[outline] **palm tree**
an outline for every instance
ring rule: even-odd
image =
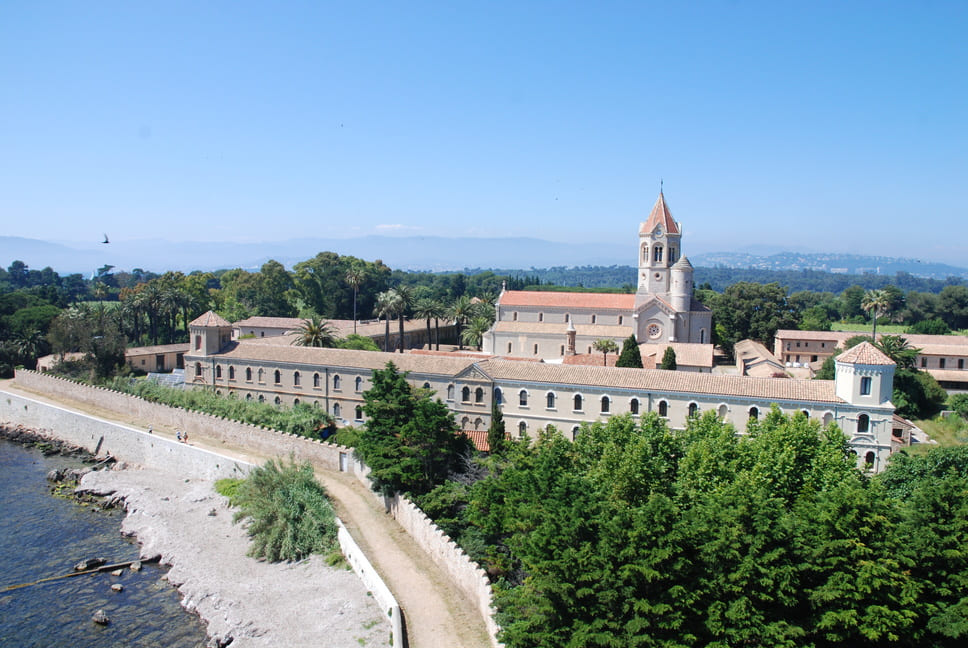
[[[428,349],[432,346],[433,339],[431,335],[431,320],[436,319],[443,316],[443,309],[438,301],[428,298],[423,298],[416,301],[413,310],[413,316],[417,318],[422,318],[426,320]],[[439,326],[438,328],[438,350],[439,348]]]
[[[375,314],[379,317],[385,318],[385,330],[384,351],[389,351],[389,340],[390,336],[389,329],[389,323],[390,319],[396,311],[396,296],[394,292],[389,290],[379,293],[376,298],[375,309]]]
[[[448,317],[453,320],[457,331],[457,336],[459,344],[459,349],[463,350],[462,328],[473,315],[473,306],[470,298],[464,294],[456,299],[448,310]]]
[[[480,351],[484,334],[490,329],[491,323],[487,318],[478,316],[473,318],[468,324],[461,334],[461,342],[472,346],[476,346],[477,350]]]
[[[410,286],[400,285],[390,291],[396,295],[396,310],[399,320],[399,333],[398,348],[401,354],[404,352],[404,322],[406,313],[412,306],[414,302],[414,293]]]
[[[881,289],[868,290],[865,294],[861,306],[867,312],[872,314],[873,326],[872,339],[876,342],[876,324],[878,315],[882,315],[887,313],[890,307],[890,295],[885,291]]]
[[[618,353],[619,349],[618,346],[614,340],[602,338],[597,340],[593,343],[593,347],[595,350],[603,353],[603,365],[607,365],[607,353]]]
[[[292,343],[293,345],[309,347],[323,347],[330,348],[336,346],[336,336],[334,330],[328,322],[322,320],[319,316],[313,315],[312,317],[304,320],[296,330],[297,334]]]
[[[347,284],[353,288],[353,306],[354,334],[357,334],[357,302],[358,290],[366,278],[365,273],[363,268],[358,266],[353,266],[346,272],[345,279]]]

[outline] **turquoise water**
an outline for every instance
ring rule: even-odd
[[[138,544],[121,536],[120,527],[124,512],[119,510],[95,512],[72,501],[51,496],[46,476],[51,469],[77,464],[77,460],[57,456],[45,457],[37,451],[0,439],[0,585],[0,646],[6,647],[135,648],[161,647],[192,648],[205,645],[206,636],[203,622],[180,607],[177,590],[161,579],[167,569],[150,563],[137,573],[126,569],[119,578],[106,573],[76,577],[4,592],[5,587],[72,572],[73,565],[87,558],[102,557],[112,564],[138,559]],[[107,627],[94,624],[90,618],[101,608],[112,621]],[[121,593],[110,590],[113,583],[120,583],[124,589]]]

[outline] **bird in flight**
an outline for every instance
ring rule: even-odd
[[[104,240],[102,242],[103,244],[107,244],[110,242],[108,238],[108,236],[105,232],[104,236]]]

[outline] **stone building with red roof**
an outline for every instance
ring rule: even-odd
[[[628,413],[634,420],[653,412],[675,428],[684,428],[690,416],[709,411],[744,432],[750,420],[763,416],[774,406],[788,414],[800,413],[825,425],[836,424],[846,435],[861,464],[880,470],[904,433],[895,424],[894,407],[890,400],[895,365],[871,344],[863,343],[838,358],[835,381],[756,377],[653,369],[634,369],[519,360],[478,354],[392,353],[293,346],[275,343],[280,338],[231,339],[232,325],[211,313],[190,323],[191,349],[186,355],[186,383],[232,397],[290,406],[300,403],[323,408],[343,424],[365,424],[363,393],[370,388],[373,371],[393,362],[416,388],[426,389],[450,408],[460,428],[480,435],[489,426],[492,402],[500,406],[509,432],[520,439],[532,437],[551,424],[572,440],[584,424]]]
[[[484,336],[483,349],[490,353],[523,357],[537,357],[549,362],[559,361],[566,356],[592,352],[595,340],[612,339],[620,346],[631,335],[642,345],[701,345],[709,347],[709,366],[689,367],[699,372],[711,370],[711,311],[693,298],[693,269],[687,258],[681,255],[682,228],[672,217],[661,191],[648,219],[640,225],[637,257],[638,285],[636,294],[542,292],[503,290],[496,304],[496,322]],[[705,355],[697,351],[693,356],[700,358]]]

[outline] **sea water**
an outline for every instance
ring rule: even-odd
[[[11,590],[7,587],[73,572],[73,565],[88,558],[101,557],[111,564],[137,560],[140,555],[136,541],[122,537],[120,528],[124,513],[121,509],[105,511],[52,495],[45,475],[54,468],[77,467],[79,460],[56,456],[45,457],[41,452],[0,439],[0,647],[138,648],[159,647],[192,648],[206,645],[204,623],[180,607],[178,592],[162,578],[167,569],[155,564],[145,564],[139,573],[126,568],[120,577],[107,572],[78,576]],[[95,624],[91,617],[100,609],[111,619],[107,626]],[[124,588],[119,593],[110,588],[116,582]]]

